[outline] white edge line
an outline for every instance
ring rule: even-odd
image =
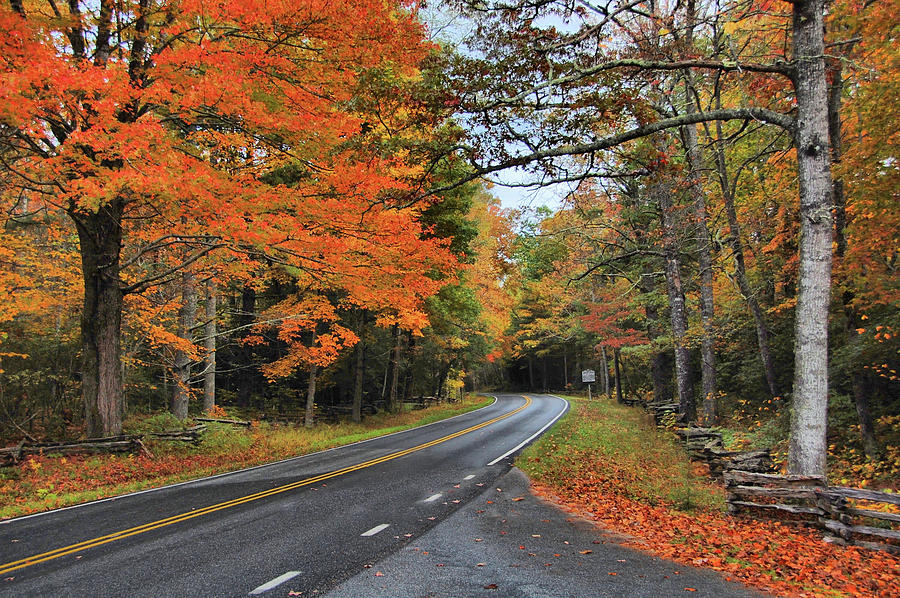
[[[374,536],[388,527],[390,525],[385,523],[376,526],[361,534],[361,537],[367,537]]]
[[[436,493],[423,500],[423,502],[431,502],[435,501],[441,497],[443,495],[440,493]]]
[[[251,471],[321,454],[409,432],[453,420],[457,418],[475,413],[493,406],[497,403],[498,399],[495,395],[484,395],[495,399],[491,403],[481,408],[427,424],[371,438],[310,453],[233,471],[220,473],[215,475],[142,490],[130,493],[105,498],[42,512],[1,520],[0,525],[4,525],[10,523],[52,514],[100,503],[112,501],[189,484],[196,483]]]
[[[250,595],[258,595],[268,591],[301,574],[299,571],[289,571],[261,585],[250,592]]]
[[[564,407],[560,413],[531,436],[512,449],[485,465],[492,466],[494,465],[503,459],[516,452],[541,434],[567,412],[569,408],[569,403],[564,399],[555,395],[546,395],[563,401]]]

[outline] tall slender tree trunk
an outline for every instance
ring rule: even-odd
[[[602,365],[601,369],[602,377],[602,393],[610,398],[609,367],[605,349],[605,348],[602,344],[600,348],[601,354],[601,359]]]
[[[564,384],[564,388],[568,388],[569,384],[568,379],[568,370],[567,353],[565,344],[563,344],[563,364]]]
[[[727,170],[723,146],[724,138],[721,121],[716,121],[715,160],[717,175],[724,202],[729,227],[728,242],[732,251],[735,269],[735,276],[739,289],[753,316],[759,354],[768,390],[772,398],[781,396],[778,388],[775,368],[770,349],[769,331],[756,293],[748,281],[740,223],[737,216],[732,185]],[[717,85],[715,100],[717,109],[721,109],[721,96]]]
[[[400,363],[401,349],[402,351],[401,340],[401,332],[398,325],[394,325],[393,330],[394,343],[393,354],[391,362],[391,371],[390,387],[386,404],[386,408],[391,413],[395,413],[399,412],[400,404],[398,397],[398,392]]]
[[[620,348],[614,348],[613,357],[615,371],[616,393],[616,398],[619,403],[623,403],[624,401],[621,378],[620,359]]]
[[[866,456],[872,459],[878,458],[880,454],[866,388],[866,381],[857,359],[850,360],[848,375],[857,413],[862,444]],[[832,164],[839,164],[842,158],[841,111],[843,88],[843,62],[839,59],[831,59],[827,65],[831,73],[831,83],[828,89],[828,115],[829,135]],[[835,220],[835,239],[836,255],[839,260],[844,258],[847,248],[846,231],[846,200],[844,182],[840,177],[833,180],[833,196]],[[844,339],[845,346],[859,347],[859,336],[855,329],[862,327],[862,321],[852,303],[853,296],[851,292],[845,290],[842,294],[843,311],[845,316]]]
[[[529,390],[534,390],[534,384],[533,361],[532,356],[530,353],[528,356],[528,362],[529,384]]]
[[[680,269],[680,262],[673,223],[672,204],[667,188],[659,184],[656,190],[658,196],[664,239],[665,267],[665,276],[670,308],[670,314],[674,345],[676,384],[680,418],[685,422],[694,421],[696,414],[696,408],[693,395],[692,376],[689,351],[686,345],[686,334],[688,327],[687,312]]]
[[[700,269],[700,310],[703,332],[701,340],[701,369],[703,396],[701,414],[702,423],[708,426],[714,424],[717,418],[717,400],[715,352],[714,300],[711,238],[706,203],[706,197],[701,178],[702,158],[699,147],[696,125],[690,125],[682,128],[688,167],[689,187],[693,205],[698,257]],[[694,104],[693,89],[690,70],[685,73],[684,92],[686,114],[693,114],[697,111]],[[688,0],[687,5],[686,43],[689,48],[693,45],[693,32],[695,24],[695,4],[693,0]]]
[[[830,302],[833,229],[832,214],[833,201],[829,149],[827,91],[825,71],[824,20],[824,0],[794,0],[793,5],[793,40],[797,105],[797,125],[795,140],[797,150],[800,197],[800,252],[795,332],[795,368],[788,468],[790,473],[808,475],[824,475],[826,470],[828,387],[828,310]]]
[[[85,408],[85,426],[88,437],[121,435],[124,405],[120,339],[123,297],[119,282],[120,255],[122,240],[121,222],[124,206],[123,200],[115,200],[93,212],[69,211],[78,231],[84,287],[84,299],[81,322],[82,344],[82,392]]]
[[[253,350],[251,346],[241,342],[240,354],[241,362],[241,371],[238,376],[237,403],[243,407],[249,406],[253,388],[253,376],[249,370],[252,366]],[[239,326],[244,327],[253,323],[255,318],[256,302],[256,291],[249,285],[243,287],[241,295],[241,305],[237,320]],[[241,336],[246,336],[250,331],[244,328]]]
[[[651,364],[651,373],[653,385],[653,401],[657,403],[670,403],[672,398],[671,380],[672,360],[670,352],[655,352]],[[645,317],[647,324],[647,337],[652,343],[662,335],[659,312],[657,307],[652,301],[645,304]],[[654,291],[656,286],[652,275],[646,270],[642,277],[641,288],[644,293],[650,293]]]
[[[204,345],[206,352],[204,360],[203,410],[208,413],[216,405],[216,357],[217,327],[216,323],[217,305],[217,291],[215,281],[210,277],[206,282],[205,289],[205,306]]]
[[[174,370],[175,374],[175,383],[171,400],[171,412],[180,420],[187,419],[190,394],[190,381],[192,370],[192,361],[188,352],[178,349],[175,354]],[[197,302],[196,281],[193,272],[186,270],[181,274],[181,282],[182,304],[179,311],[178,337],[192,343],[192,331],[196,321]]]
[[[306,401],[305,406],[304,425],[307,429],[314,425],[314,418],[315,400],[316,388],[317,366],[314,364],[310,364],[308,370],[308,381]]]
[[[366,320],[366,315],[364,311],[360,317],[357,334],[359,338],[356,348],[356,357],[354,383],[351,417],[353,422],[360,423],[362,419],[361,409],[362,405],[364,376],[366,356],[366,345],[364,339]]]

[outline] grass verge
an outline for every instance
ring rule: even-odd
[[[260,423],[248,429],[219,424],[210,424],[199,446],[193,446],[162,440],[149,440],[145,443],[154,455],[107,455],[63,457],[51,454],[31,457],[17,467],[0,468],[0,519],[5,519],[217,474],[311,453],[428,424],[483,407],[491,402],[490,398],[472,396],[459,403],[437,405],[427,409],[396,414],[380,414],[366,418],[363,423],[320,424],[310,429],[301,427]],[[160,416],[155,416],[149,421],[134,422],[132,429],[144,431],[158,427]]]
[[[573,512],[592,518],[599,526],[631,536],[633,546],[682,563],[719,570],[730,580],[739,581],[784,596],[900,596],[899,558],[882,553],[824,543],[818,531],[793,524],[733,517],[724,514],[722,490],[703,479],[701,467],[692,465],[683,449],[665,431],[656,429],[649,418],[639,411],[604,400],[589,402],[583,399],[571,398],[573,408],[566,417],[520,456],[517,464],[532,477],[535,491]]]

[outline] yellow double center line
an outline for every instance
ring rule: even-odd
[[[528,397],[524,397],[526,401],[522,406],[505,414],[435,440],[361,463],[257,493],[202,508],[99,537],[0,565],[0,576],[10,572],[91,548],[219,511],[313,484],[395,459],[439,444],[478,430],[519,413],[528,407],[533,401]]]

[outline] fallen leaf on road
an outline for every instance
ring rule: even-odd
[[[377,571],[375,574],[376,577],[383,577],[384,575],[384,573],[380,571]]]
[[[697,590],[695,588],[687,587],[683,590],[690,592],[696,592]]]
[[[578,552],[583,555],[589,554],[592,554],[592,550],[583,550]]]
[[[483,586],[484,589],[490,589],[494,590],[499,588],[498,587],[497,584],[493,583]]]
[[[608,575],[613,576],[617,576],[617,573],[615,572],[609,572]]]
[[[486,566],[486,563],[478,563],[477,562],[476,567],[482,567]]]
[[[481,538],[475,538],[474,542],[481,542],[484,540]]]
[[[512,499],[515,502],[523,501],[524,499],[524,497],[519,497]]]
[[[532,537],[535,538],[539,538],[542,536],[539,534],[532,534]]]

